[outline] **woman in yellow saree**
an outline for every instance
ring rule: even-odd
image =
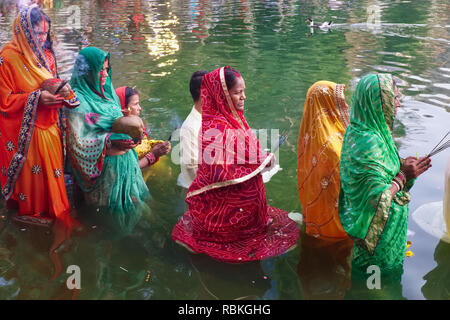
[[[339,220],[338,209],[340,186],[339,170],[340,156],[344,134],[349,122],[348,106],[345,101],[345,85],[327,81],[318,81],[309,88],[306,97],[298,141],[298,158],[297,175],[299,196],[302,207],[303,220],[306,226],[306,233],[311,236],[327,240],[340,240],[348,238]]]

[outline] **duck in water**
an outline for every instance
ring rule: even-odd
[[[310,26],[310,28],[315,28],[326,31],[331,27],[332,21],[326,22],[324,22],[318,25],[315,25],[313,19],[308,17],[306,21],[309,22]]]

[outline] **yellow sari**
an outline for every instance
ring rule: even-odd
[[[306,225],[306,233],[311,236],[328,240],[340,240],[348,237],[340,222],[338,212],[340,185],[339,170],[341,150],[345,131],[349,123],[349,115],[344,93],[346,85],[325,81],[319,81],[310,87],[306,97],[298,141],[298,166],[297,175],[299,195],[302,208],[303,219]]]

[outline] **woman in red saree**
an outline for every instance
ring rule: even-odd
[[[204,76],[201,88],[202,110],[202,139],[199,150],[199,164],[196,178],[188,189],[186,199],[190,209],[179,219],[172,232],[172,239],[193,252],[206,254],[217,260],[232,263],[238,263],[264,259],[282,254],[295,245],[299,236],[298,224],[288,218],[288,212],[267,205],[261,172],[274,160],[274,155],[265,153],[260,148],[258,140],[251,130],[243,115],[245,96],[245,83],[239,72],[229,67],[222,67]]]
[[[57,220],[70,229],[77,223],[69,216],[69,205],[65,185],[63,169],[62,135],[58,123],[58,111],[64,102],[69,108],[76,99],[69,101],[40,89],[44,80],[57,77],[55,57],[52,49],[50,37],[50,20],[38,7],[30,7],[22,10],[13,22],[13,39],[4,46],[0,52],[0,181],[2,188],[2,196],[7,202],[8,208],[18,208],[17,219],[27,222],[48,225]]]

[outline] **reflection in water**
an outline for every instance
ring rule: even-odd
[[[209,3],[209,1],[201,0],[197,1],[191,1],[189,6],[191,18],[193,21],[191,28],[192,28],[192,33],[199,39],[201,44],[204,45],[205,43],[205,39],[209,37],[209,30],[211,26],[208,18],[211,14]]]
[[[230,264],[218,262],[203,254],[188,254],[193,267],[197,274],[201,285],[201,289],[196,299],[212,299],[221,300],[225,299],[230,300],[260,299],[270,287],[270,279],[264,275],[260,262],[254,262],[243,264]]]
[[[180,49],[176,34],[170,29],[175,27],[179,24],[179,20],[171,10],[171,5],[168,1],[166,4],[168,12],[166,19],[162,19],[161,15],[157,12],[157,5],[148,4],[149,6],[147,16],[147,22],[153,34],[146,34],[146,40],[147,46],[149,50],[149,54],[158,59],[175,53]]]
[[[433,299],[450,300],[450,244],[441,240],[435,248],[434,256],[437,266],[423,277],[426,282],[421,290],[424,296],[428,299]]]
[[[54,295],[59,285],[56,281],[48,281],[57,270],[58,266],[54,265],[49,257],[49,249],[53,241],[53,237],[51,229],[44,227],[12,222],[7,220],[0,236],[0,299],[47,299]],[[59,258],[63,252],[52,253]]]
[[[402,286],[401,282],[403,273],[403,265],[394,270],[384,271],[386,270],[381,270],[380,277],[380,281],[381,289],[374,288],[369,290],[368,285],[368,281],[372,284],[370,277],[375,273],[372,271],[362,270],[352,263],[351,287],[345,296],[345,300],[404,300],[402,292]]]
[[[303,289],[304,298],[309,300],[318,299],[326,300],[331,299],[343,299],[345,295],[346,290],[350,288],[351,268],[351,254],[353,246],[353,242],[350,238],[337,242],[326,241],[316,238],[310,236],[305,233],[301,233],[301,248],[300,257],[297,268],[297,272]]]

